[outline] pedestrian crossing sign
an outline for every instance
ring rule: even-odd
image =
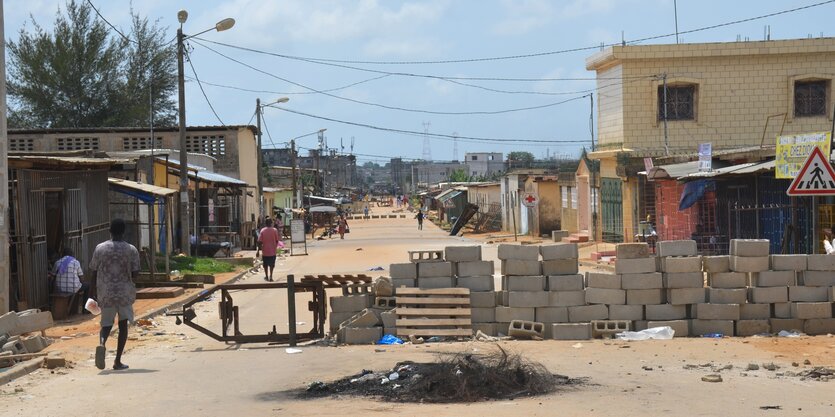
[[[806,196],[835,195],[835,172],[830,164],[824,156],[820,148],[815,147],[792,182],[787,191],[788,196]]]

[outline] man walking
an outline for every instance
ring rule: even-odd
[[[269,217],[266,221],[266,226],[262,228],[259,234],[258,242],[262,255],[262,260],[265,273],[264,281],[273,281],[272,277],[279,245],[281,239],[279,233],[273,226],[273,220]]]
[[[105,365],[106,342],[112,329],[116,315],[118,315],[118,336],[117,351],[113,366],[113,370],[125,370],[129,367],[120,361],[128,338],[128,323],[133,321],[134,315],[133,307],[136,297],[136,290],[133,282],[138,276],[140,265],[139,253],[135,247],[123,240],[126,227],[124,220],[115,218],[110,225],[111,239],[97,245],[92,256],[89,266],[91,278],[91,292],[96,299],[102,311],[101,316],[100,342],[96,349],[95,364],[98,369],[104,369]]]
[[[418,223],[418,230],[422,230],[423,222],[425,216],[424,215],[422,210],[419,210],[416,216],[414,217],[417,219]]]

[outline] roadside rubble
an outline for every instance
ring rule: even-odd
[[[798,378],[802,381],[810,380],[824,382],[835,380],[835,369],[821,366],[807,367],[811,365],[811,361],[807,359],[803,363],[804,368],[798,371],[786,370],[781,371],[781,366],[771,362],[759,364],[755,363],[749,363],[743,366],[736,366],[732,364],[718,365],[713,363],[695,364],[686,364],[681,367],[686,370],[703,371],[709,371],[711,373],[702,377],[702,380],[708,382],[722,382],[721,374],[737,370],[740,377],[760,377],[760,376],[772,378]],[[713,375],[719,376],[718,381],[708,381],[704,378]],[[802,366],[796,362],[792,364],[793,368]]]

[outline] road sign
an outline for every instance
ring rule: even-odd
[[[699,172],[710,172],[712,169],[712,143],[703,143],[698,145],[698,155],[699,159],[698,162]]]
[[[535,207],[538,203],[538,197],[536,194],[532,193],[525,193],[522,199],[522,204],[526,206],[527,207]]]
[[[792,182],[786,193],[791,196],[804,196],[835,195],[835,172],[829,162],[828,162],[820,148],[815,147]]]

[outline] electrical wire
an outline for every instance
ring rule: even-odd
[[[214,115],[222,126],[226,128],[226,126],[216,111],[205,91],[202,84],[199,79],[198,75],[197,75],[195,70],[187,48],[183,48],[185,56],[194,75],[194,79],[196,80],[201,92]]]
[[[138,41],[132,39],[127,36],[107,20],[100,12],[92,2],[91,0],[87,0],[87,2],[90,6],[95,12],[98,16],[101,19],[114,31],[122,38],[126,41],[134,43],[139,45]]]
[[[585,95],[557,102],[549,103],[542,105],[492,111],[449,112],[407,108],[380,104],[363,101],[340,96],[322,91],[290,80],[279,76],[251,65],[222,53],[197,41],[193,41],[198,45],[203,47],[225,58],[255,71],[290,84],[337,99],[359,104],[392,110],[416,113],[439,115],[491,115],[534,110],[552,107],[580,99],[585,97]]]
[[[273,150],[277,148],[273,140],[266,122],[266,118],[262,117],[261,122],[264,127],[267,134],[268,140],[269,140]]]
[[[231,89],[256,93],[263,93],[281,95],[301,95],[318,94],[318,91],[288,92],[282,92],[266,90],[257,90],[223,84],[213,83],[203,80],[203,84],[221,88]],[[389,75],[382,75],[380,76],[374,77],[363,80],[339,87],[321,90],[324,92],[330,92],[342,90],[358,85],[389,77]],[[187,79],[192,79],[194,78],[186,76]]]
[[[284,58],[327,63],[355,64],[390,65],[415,65],[438,64],[469,63],[518,59],[532,58],[599,49],[601,45],[571,48],[560,50],[501,56],[460,59],[441,60],[393,61],[352,60],[306,57],[281,54],[272,54]],[[699,32],[754,21],[785,14],[792,13],[825,5],[835,3],[835,0],[828,0],[807,5],[756,16],[678,32],[651,36],[625,42],[605,44],[602,46],[617,46],[625,43],[630,44],[638,43],[681,35]]]

